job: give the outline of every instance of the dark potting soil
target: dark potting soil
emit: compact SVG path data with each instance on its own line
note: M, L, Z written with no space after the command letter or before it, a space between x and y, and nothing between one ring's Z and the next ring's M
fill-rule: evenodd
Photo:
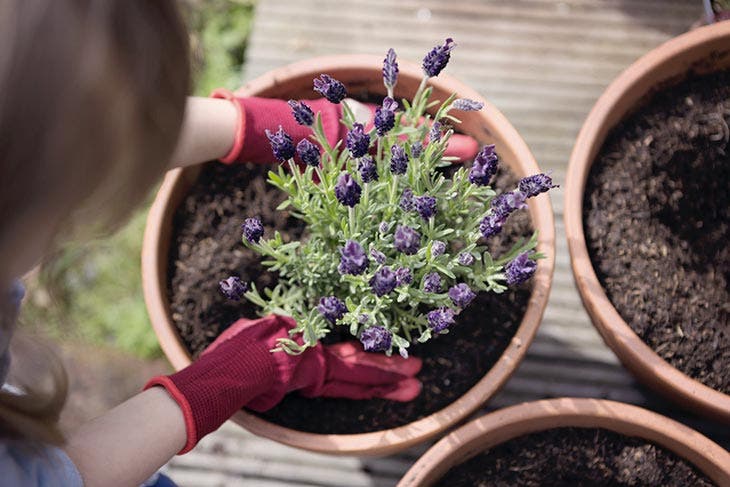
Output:
M590 428L556 428L519 437L492 448L453 468L437 483L438 487L502 487L596 486L614 486L699 487L716 485L690 464L673 453L639 438L625 436L604 429Z
M277 279L260 264L260 257L241 243L240 225L245 218L254 215L260 216L269 236L274 229L280 230L285 241L299 238L303 230L301 222L289 216L287 212L274 210L284 197L280 191L266 183L267 167L250 165L227 166L212 162L205 166L198 180L176 212L169 263L168 292L173 320L185 345L195 357L226 328L240 317L257 318L255 306L245 300L238 303L226 300L218 290L218 282L232 274L256 283L259 288L273 287ZM418 377L424 385L421 395L409 404L377 399L363 401L323 398L306 399L292 392L277 406L263 415L266 419L281 425L309 432L346 434L375 431L403 425L442 409L469 390L494 364L501 355L519 326L530 296L530 285L501 294L482 293L459 318L451 333L411 347L409 352L422 358L424 365ZM493 238L490 247L495 258L505 252L522 236L528 237L532 232L529 214L525 211L512 215L500 236ZM514 189L517 180L505 171L500 171L495 182L495 188Z
M730 215L730 70L711 75L689 78L677 85L657 93L641 108L612 131L598 155L588 178L584 201L584 220L587 244L596 273L609 298L619 313L637 334L664 359L689 376L718 391L730 394Z

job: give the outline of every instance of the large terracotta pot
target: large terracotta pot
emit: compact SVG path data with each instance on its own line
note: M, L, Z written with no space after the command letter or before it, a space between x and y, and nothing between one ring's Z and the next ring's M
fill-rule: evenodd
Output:
M650 52L628 68L605 91L591 111L580 132L570 159L565 188L565 225L574 276L584 305L605 342L617 355L622 362L639 380L689 409L701 412L716 419L730 423L730 397L691 378L669 364L644 343L616 311L599 282L590 260L584 235L582 207L586 182L592 165L610 130L635 108L638 102L655 90L684 78L689 72L704 73L730 68L730 22L723 22L695 30L669 41Z
M496 411L468 423L440 440L415 463L399 483L398 487L426 487L434 484L451 468L464 462L485 450L521 436L554 428L566 427L601 428L627 436L639 437L673 452L693 465L720 486L730 486L730 453L698 432L673 420L636 406L606 400L562 398L525 403Z
M252 432L295 447L335 454L389 454L429 439L468 416L498 391L520 363L536 332L548 299L554 263L554 222L548 195L542 195L529 202L530 216L539 233L538 251L546 256L539 264L533 280L534 288L524 317L514 337L496 364L473 388L449 406L427 417L401 427L363 434L327 435L306 433L279 426L244 411L237 412L232 419ZM181 369L191 363L191 357L181 341L171 319L167 294L168 253L171 239L173 214L200 172L200 166L170 171L165 178L148 216L142 255L142 269L145 298L150 318L163 350L176 369ZM313 98L312 79L323 73L329 74L345 83L350 93L367 92L385 94L382 82L382 57L358 56L323 57L294 64L272 71L242 87L238 94L287 99ZM503 161L520 177L539 172L539 168L525 143L504 116L487 102L480 112L463 113L460 129L476 138L481 144L495 143ZM454 91L460 96L483 101L478 93L452 78L442 75L432 81L435 98L443 100ZM412 97L422 77L419 67L402 62L395 97Z

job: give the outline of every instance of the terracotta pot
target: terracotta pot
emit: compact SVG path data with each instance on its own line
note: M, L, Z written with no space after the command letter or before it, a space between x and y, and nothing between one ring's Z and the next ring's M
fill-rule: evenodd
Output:
M533 281L534 289L521 324L506 350L491 370L472 388L458 400L436 413L407 425L387 430L361 434L329 435L306 433L276 425L244 411L237 413L232 419L253 433L293 446L310 450L335 454L390 454L428 439L465 418L496 393L514 371L524 355L535 334L547 303L554 265L554 226L552 210L547 195L542 195L529 202L530 216L539 233L538 251L548 257L539 262ZM168 252L171 239L173 213L201 171L199 167L169 171L148 215L142 255L142 269L145 298L150 318L163 350L176 369L181 369L191 363L190 355L182 343L170 316L167 289ZM294 64L270 72L242 87L239 94L288 99L313 98L312 79L323 73L329 74L345 83L352 95L365 92L385 94L382 82L382 57L358 56L324 57ZM486 101L483 111L463 113L460 129L476 138L481 143L495 143L503 161L520 177L539 172L539 168L525 143L504 116ZM443 75L433 80L435 98L443 100L454 91L463 97L484 101L478 93L452 78ZM414 95L422 75L419 67L401 62L396 98Z
M730 397L691 378L669 364L643 342L618 313L607 297L593 269L586 245L582 213L584 192L590 169L609 132L647 96L656 90L684 79L688 72L704 73L730 68L730 22L723 22L695 30L669 41L650 52L628 68L605 91L591 111L580 132L570 160L565 187L565 225L574 276L584 305L605 342L617 355L621 361L640 381L687 408L730 423Z
M470 422L443 438L425 453L411 468L399 483L397 487L426 487L434 484L451 468L462 463L483 451L523 435L561 427L601 428L627 436L639 437L673 452L693 465L720 486L730 485L730 453L698 432L673 420L636 406L606 400L562 398L525 403L496 411Z

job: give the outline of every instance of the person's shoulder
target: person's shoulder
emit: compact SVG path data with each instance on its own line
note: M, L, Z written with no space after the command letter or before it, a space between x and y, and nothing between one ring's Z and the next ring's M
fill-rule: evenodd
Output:
M61 449L53 446L41 445L29 445L24 442L0 442L0 486L37 486L41 487L56 486L83 487L83 482L78 470L66 453Z

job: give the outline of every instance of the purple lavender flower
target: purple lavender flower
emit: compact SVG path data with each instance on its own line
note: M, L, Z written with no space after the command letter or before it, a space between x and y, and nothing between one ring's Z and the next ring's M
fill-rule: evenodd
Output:
M364 313L363 313L358 316L358 322L361 324L365 324L369 321L370 317L368 314Z
M292 139L286 132L285 133L280 125L278 130L275 134L266 129L265 133L270 142L275 158L280 161L284 162L294 157L295 153L295 147Z
M374 274L369 283L374 294L380 297L392 292L395 288L397 283L396 280L396 273L389 267L382 267Z
M396 286L402 286L410 284L413 280L413 276L412 272L409 268L405 267L400 267L395 270L396 276Z
M522 209L526 207L524 194L518 190L513 192L506 192L497 196L492 200L491 205L492 212L500 219L505 220L510 214L519 209Z
M505 221L501 218L494 214L490 214L484 217L480 223L480 232L484 238L489 238L500 233L503 225Z
M385 254L374 248L370 248L370 256L376 263L381 264L381 265L385 263L386 259L386 258Z
M433 272L424 276L423 283L423 291L430 293L440 293L442 288L442 283L441 276L437 272Z
M399 204L399 206L402 210L407 212L412 211L415 207L413 191L409 188L405 188L402 193Z
M440 141L442 135L441 131L442 125L440 122L436 121L432 125L429 132L429 139L430 143L436 143Z
M373 123L376 128L377 135L382 137L395 126L395 111L398 106L397 102L390 97L386 97L383 101L382 107L376 107Z
M389 350L391 348L392 340L392 333L382 326L372 326L362 331L360 338L363 347L366 352L381 352Z
M476 295L467 284L463 283L455 285L449 289L448 294L454 305L462 309L467 307L476 296Z
M328 296L320 299L317 309L330 323L335 324L336 321L342 318L347 311L347 309L343 301L334 296Z
M474 256L470 253L466 252L463 252L459 254L458 259L459 264L463 266L469 266L473 264L475 260Z
M390 229L390 224L387 222L384 221L379 224L379 232L383 234L387 233Z
M418 231L410 227L402 225L398 225L395 232L394 245L397 250L407 255L412 255L417 253L420 247L421 236Z
M436 202L436 198L431 196L422 196L414 198L415 206L416 210L424 220L427 220L435 215L437 208Z
M360 175L361 179L363 183L368 183L373 181L377 181L379 177L377 171L377 167L372 157L368 156L364 156L359 160L358 165L358 171Z
M406 173L408 165L408 157L404 148L398 145L393 145L391 148L391 158L390 169L393 174L397 175L401 175Z
M422 142L418 141L414 142L411 146L411 154L412 158L416 159L419 158L423 151L423 146Z
M388 88L394 88L397 83L398 73L399 73L398 64L396 60L396 54L394 49L390 48L387 53L386 57L383 64L383 75L384 85Z
M427 316L429 327L435 332L439 333L455 323L454 317L456 313L452 309L445 307L441 307L428 312Z
M433 257L437 257L443 254L445 254L444 253L446 249L446 245L443 241L435 240L432 244L431 250L431 254Z
M495 151L495 145L485 145L476 156L469 174L469 181L473 184L481 186L489 185L491 179L497 171L498 167L498 157Z
M241 226L245 239L251 243L258 243L263 235L264 233L264 228L261 221L257 216L253 218L247 218Z
M303 139L297 144L296 149L297 153L303 162L309 166L315 167L319 166L320 160L320 150L318 146L306 139Z
M345 206L354 207L359 202L361 194L361 188L357 183L350 175L351 174L345 172L340 175L334 189L335 189L335 195L338 201Z
M482 102L477 101L469 99L462 98L458 98L453 101L452 105L452 109L463 111L478 111L482 109L484 105Z
M313 80L314 84L314 90L318 92L331 102L336 104L342 101L347 95L345 87L342 83L326 74L321 74L320 77Z
M226 279L219 282L219 287L222 293L230 300L239 301L248 290L249 288L248 283L244 283L239 277L231 276Z
M507 277L507 285L514 286L520 284L528 280L535 272L538 264L533 260L529 258L528 252L524 252L519 255L505 267L505 273Z
M350 152L353 158L358 158L367 154L369 149L370 137L364 130L363 124L358 123L354 123L352 130L349 131L346 137L346 146Z
M518 184L519 191L523 193L527 197L533 197L543 192L545 192L557 186L552 184L552 178L546 174L538 174L530 176L521 179Z
M310 107L302 101L298 102L294 100L289 100L287 104L291 107L293 116L299 125L306 126L311 126L314 121L314 114Z
M360 275L368 268L369 261L362 246L357 242L353 240L347 240L344 247L340 248L341 259L338 268L339 274Z
M426 75L430 77L438 76L450 60L450 53L456 46L456 45L451 38L447 38L442 46L436 46L423 58L423 70Z

